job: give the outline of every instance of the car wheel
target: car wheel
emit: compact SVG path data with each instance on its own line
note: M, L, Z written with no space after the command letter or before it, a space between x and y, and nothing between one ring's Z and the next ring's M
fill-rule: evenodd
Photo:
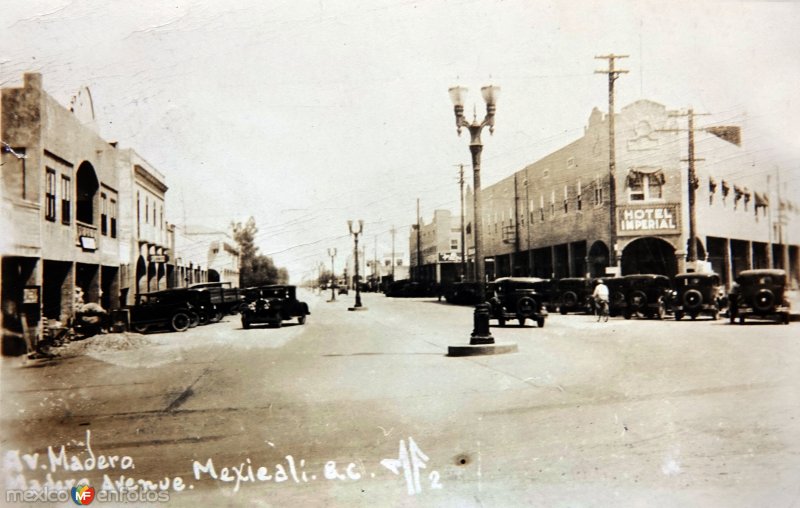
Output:
M189 328L193 328L197 326L198 326L200 319L198 314L196 313L191 313L189 316L190 321L189 322Z
M215 311L213 315L211 317L209 321L211 323L216 323L222 320L224 314L220 311Z
M577 305L578 297L576 293L572 291L566 291L562 297L562 301L566 306L571 307Z
M561 306L559 309L560 314L562 315L566 315L568 311L567 310L564 306Z
M632 313L631 312L626 310L623 314L624 319L628 320L631 319L632 315Z
M142 334L146 333L149 328L149 325L145 324L134 324L133 326L133 330L138 333Z
M537 318L536 322L538 327L542 329L545 325L545 318L541 317L542 318Z
M200 312L202 313L198 313L198 324L201 325L205 326L203 325L209 324L210 320L209 315L204 312Z
M702 293L696 289L690 289L684 293L682 300L683 305L687 308L692 309L696 309L702 304L703 300Z
M298 317L298 323L301 325L305 324L306 320L306 316L304 315Z
M631 293L630 300L630 304L635 308L641 308L647 304L647 296L642 290L636 290Z
M665 306L662 304L660 304L656 312L656 317L659 321L660 320L664 319L666 312Z
M184 312L178 312L172 316L170 322L170 326L173 331L178 332L182 332L187 330L190 326L190 316Z
M771 310L775 301L775 297L773 293L768 289L761 289L755 296L753 303L755 309L761 312L767 312Z

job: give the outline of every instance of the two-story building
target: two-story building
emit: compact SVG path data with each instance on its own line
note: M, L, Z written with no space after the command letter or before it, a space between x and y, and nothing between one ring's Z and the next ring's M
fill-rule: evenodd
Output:
M419 224L412 227L409 235L410 271L412 280L431 282L444 283L459 281L464 274L461 252L461 216L454 216L449 210L435 210L432 221L426 225L421 218Z
M120 238L117 221L120 181L117 169L117 149L98 136L93 124L93 108L88 90L81 90L81 100L73 102L72 111L64 107L43 90L41 74L25 74L22 87L2 89L0 93L0 129L3 209L2 286L3 328L13 334L22 334L29 342L38 337L41 317L63 321L72 316L75 305L76 288L80 288L84 302L95 302L107 309L119 307Z
M482 232L487 277L527 275L549 278L604 275L609 272L629 273L657 273L671 276L694 267L686 263L689 243L688 132L664 106L642 99L623 108L615 118L615 226L612 232L609 175L608 117L594 108L582 137L482 190ZM772 266L786 268L798 280L798 246L786 240L799 238L800 230L796 209L769 178L775 168L763 166L740 142L738 129L695 129L695 153L704 160L695 161L695 189L696 242L698 259L708 261L727 283L742 269ZM473 195L467 192L467 245L475 245L472 233Z

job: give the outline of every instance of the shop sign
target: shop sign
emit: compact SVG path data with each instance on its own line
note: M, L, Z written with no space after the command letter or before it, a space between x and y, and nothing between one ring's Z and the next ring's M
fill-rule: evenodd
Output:
M167 260L167 256L163 255L150 255L149 258L150 262L157 263L165 263Z
M461 256L459 252L438 252L438 261L441 263L457 263L461 262Z
M680 226L679 204L662 204L655 206L618 206L618 233L622 235L657 234L680 234L679 224Z

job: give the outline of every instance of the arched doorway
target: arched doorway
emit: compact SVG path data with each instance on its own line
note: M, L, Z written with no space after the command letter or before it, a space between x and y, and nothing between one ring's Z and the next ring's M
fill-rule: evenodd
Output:
M603 241L595 241L592 245L589 251L588 258L588 269L591 277L600 277L605 275L605 269L609 263L609 248Z
M644 237L633 241L626 246L622 254L622 274L659 274L674 277L677 273L677 261L675 255L675 248L668 242L660 238L652 237Z
M219 272L213 269L209 269L208 274L208 282L220 282L221 278Z
M138 259L136 267L136 294L147 292L147 266L144 259L141 255Z
M95 223L94 218L94 207L97 192L99 188L99 182L93 167L89 162L85 161L80 165L76 175L76 220L85 224L93 225Z

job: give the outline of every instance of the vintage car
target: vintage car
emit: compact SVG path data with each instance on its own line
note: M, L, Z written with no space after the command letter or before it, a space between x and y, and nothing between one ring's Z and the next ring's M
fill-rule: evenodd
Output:
M684 316L688 316L693 320L702 314L708 314L713 320L717 319L726 299L720 297L721 287L721 280L718 274L712 273L685 273L674 276L673 283L675 291L672 309L676 320L680 320Z
M187 330L198 317L197 310L191 302L190 290L184 289L173 289L137 294L136 304L127 308L131 328L141 334L153 328L160 327L167 327L177 332Z
M649 318L654 317L658 319L663 319L669 307L672 296L671 280L664 275L650 274L639 274L622 276L625 282L627 307L623 312L624 319L629 319L635 314Z
M189 285L189 289L207 290L209 294L211 303L219 313L218 319L214 319L210 322L219 321L223 314L233 314L240 311L244 298L239 288L233 288L231 282L208 282Z
M738 317L740 325L744 323L746 317L769 318L777 318L780 323L788 324L790 320L790 305L785 295L786 277L786 271L777 269L755 269L740 272L728 297L730 322L734 323Z
M591 307L589 301L592 294L594 286L590 279L582 278L561 278L556 284L554 302L558 307L560 314L565 315L569 312L585 312Z
M270 285L256 288L249 288L245 293L248 299L247 305L241 312L242 327L248 329L254 323L266 323L272 326L280 327L282 322L296 317L301 325L306 322L306 316L310 314L308 306L305 302L296 299L296 286L288 285Z
M506 320L517 319L522 327L528 319L533 319L539 328L544 327L548 312L540 294L536 290L544 279L521 277L507 277L498 279L490 284L490 290L488 294L493 295L488 301L491 307L490 314L491 318L498 320L499 326L505 326Z
M609 289L609 315L613 317L620 315L626 316L630 319L630 314L628 314L628 308L627 291L628 281L623 277L611 277L602 279L604 283ZM597 281L593 281L592 286L592 293L593 291ZM591 301L593 308L595 302Z
M447 286L444 292L444 295L447 302L459 305L474 305L479 303L479 283L475 282L456 282Z

